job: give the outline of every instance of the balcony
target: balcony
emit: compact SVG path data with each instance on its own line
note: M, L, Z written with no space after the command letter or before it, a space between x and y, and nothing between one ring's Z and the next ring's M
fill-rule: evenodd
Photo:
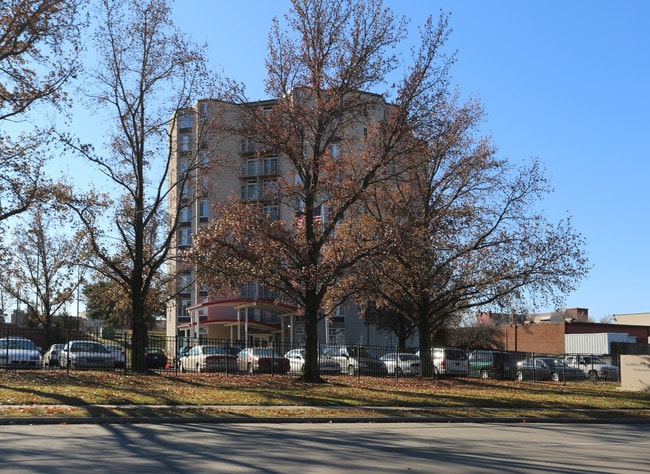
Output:
M241 166L239 176L242 178L273 176L280 174L280 168L276 159L271 161L265 161L261 162L247 163Z
M253 153L257 152L258 148L257 144L251 140L242 140L241 142L240 140L239 151L241 153Z

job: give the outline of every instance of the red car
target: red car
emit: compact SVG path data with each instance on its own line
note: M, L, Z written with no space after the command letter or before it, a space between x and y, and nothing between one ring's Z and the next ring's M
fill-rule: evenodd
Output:
M273 349L267 348L247 348L239 352L238 357L238 367L240 371L251 373L270 373L285 374L289 372L290 367L290 363L289 359L283 356Z

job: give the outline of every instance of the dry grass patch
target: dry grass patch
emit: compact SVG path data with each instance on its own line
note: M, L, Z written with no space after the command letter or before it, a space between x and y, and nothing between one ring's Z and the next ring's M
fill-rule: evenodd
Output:
M619 416L649 417L650 399L647 393L619 392L614 382L539 383L469 379L441 379L350 377L346 376L326 377L327 383L307 385L294 376L162 373L157 375L139 375L114 372L84 371L36 370L32 371L0 371L0 417L166 417L170 416L185 417L288 417L293 419L316 417L433 417L562 416L566 417Z

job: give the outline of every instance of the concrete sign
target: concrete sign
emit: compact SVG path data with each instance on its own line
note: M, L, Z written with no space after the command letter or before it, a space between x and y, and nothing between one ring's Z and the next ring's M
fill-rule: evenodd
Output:
M621 379L621 389L626 390L650 391L650 355L621 355L620 358L621 365L620 369Z

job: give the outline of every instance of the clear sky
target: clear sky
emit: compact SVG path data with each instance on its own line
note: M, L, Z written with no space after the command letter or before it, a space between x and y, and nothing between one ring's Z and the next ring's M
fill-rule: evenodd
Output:
M596 321L613 314L650 312L650 269L649 235L650 227L650 201L647 194L650 171L650 39L650 2L645 0L607 1L595 0L495 1L449 0L387 0L385 4L410 19L411 36L416 39L417 27L430 13L437 17L441 10L451 13L450 25L453 31L447 47L458 52L458 61L452 71L453 80L464 94L479 97L488 114L485 126L502 157L518 161L538 156L555 190L544 202L546 213L553 222L573 215L574 225L587 241L587 250L593 269L578 290L566 297L566 308L588 308L590 317ZM250 99L264 99L263 84L267 38L273 16L282 16L289 8L289 0L240 0L236 2L207 0L178 0L174 8L174 22L197 42L208 42L210 66L246 84ZM555 308L539 308L548 312Z

